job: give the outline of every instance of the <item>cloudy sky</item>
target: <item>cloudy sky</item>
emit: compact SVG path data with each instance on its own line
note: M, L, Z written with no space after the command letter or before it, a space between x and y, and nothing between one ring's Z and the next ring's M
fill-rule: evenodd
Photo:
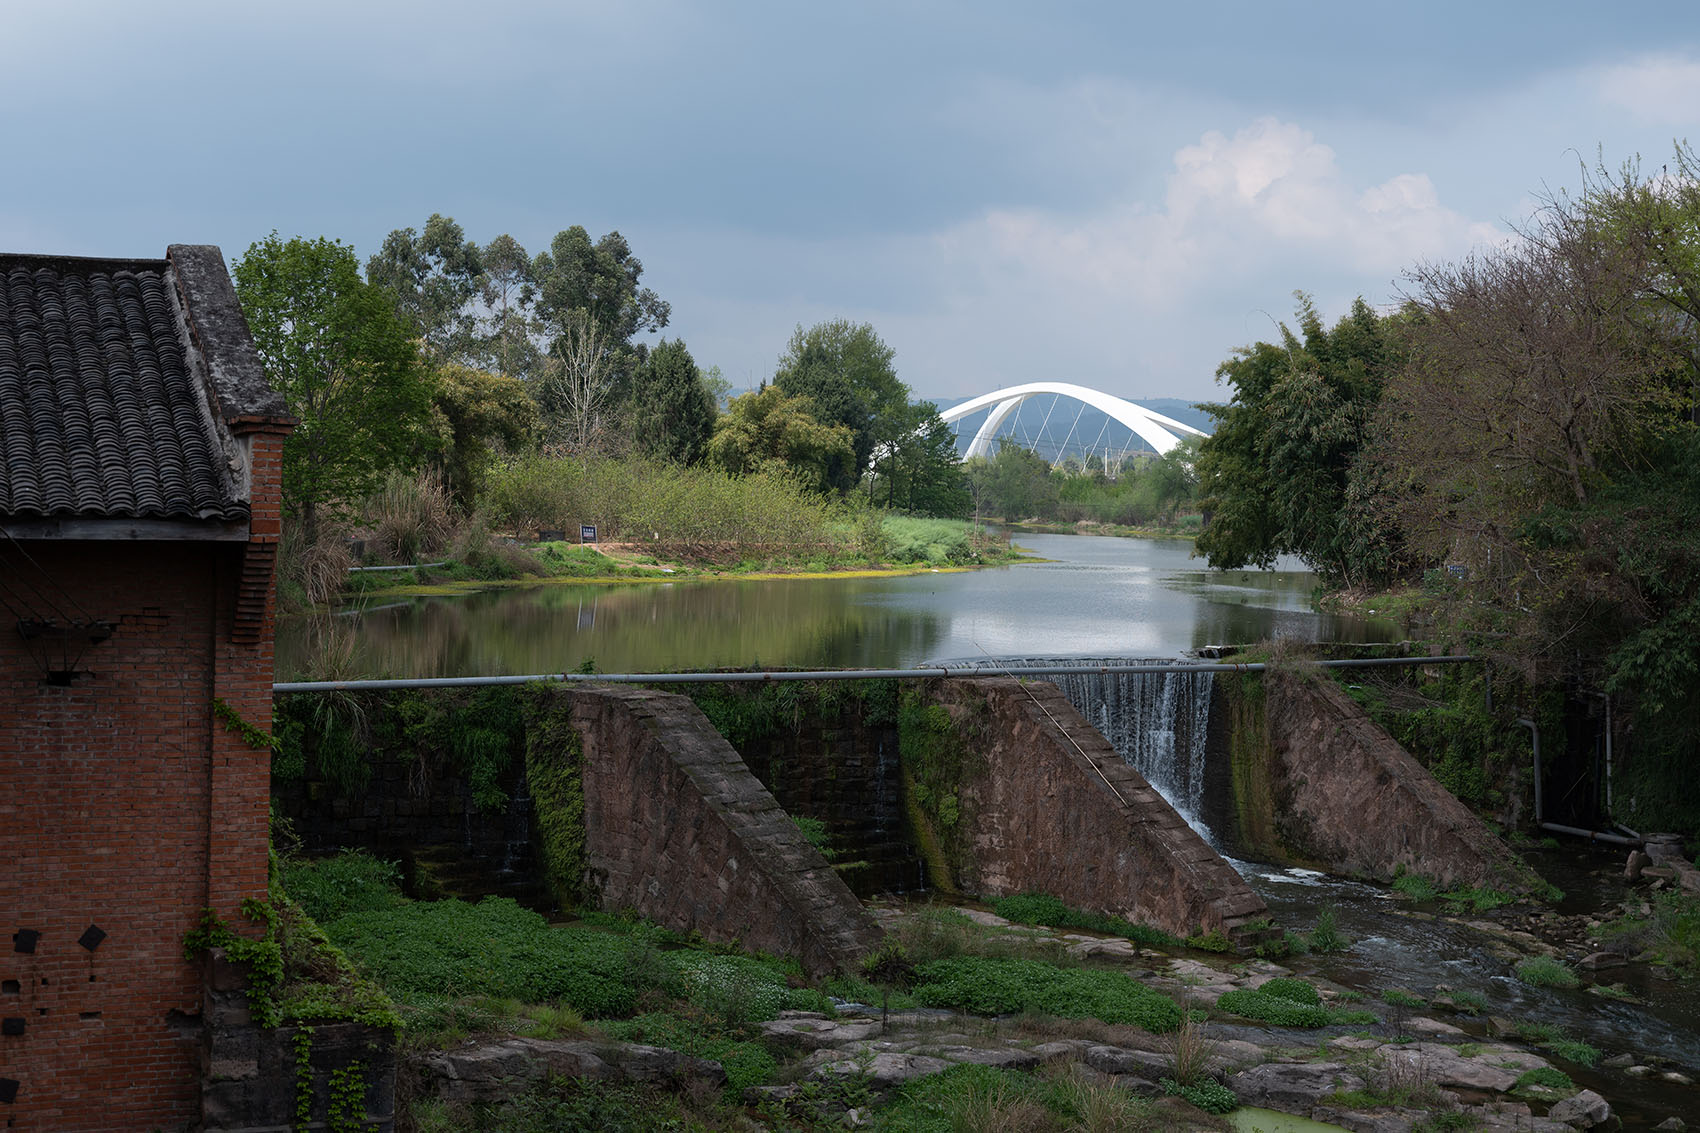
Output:
M1457 257L1504 236L1544 193L1577 186L1584 163L1665 162L1677 137L1700 141L1700 3L1646 0L1630 9L1593 2L1272 3L866 2L438 2L4 2L0 4L0 250L154 257L170 242L218 243L232 257L268 233L337 236L367 256L389 231L444 212L480 242L507 231L534 252L568 225L625 233L699 363L718 364L738 388L768 375L793 326L839 316L870 322L896 350L900 375L923 396L959 397L1038 378L1074 381L1126 396L1219 397L1212 372L1234 346L1270 335L1304 288L1332 319L1356 294L1386 304L1412 262Z

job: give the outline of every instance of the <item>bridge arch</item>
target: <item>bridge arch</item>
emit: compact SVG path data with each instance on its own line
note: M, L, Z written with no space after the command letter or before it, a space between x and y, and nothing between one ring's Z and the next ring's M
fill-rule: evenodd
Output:
M1069 397L1100 411L1130 429L1160 454L1165 454L1178 445L1185 436L1207 436L1201 430L1154 412L1125 399L1090 388L1068 383L1043 381L1010 387L981 395L941 412L940 417L949 425L990 407L991 411L977 432L966 453L966 457L989 456L993 438L1006 421L1028 397L1047 394Z

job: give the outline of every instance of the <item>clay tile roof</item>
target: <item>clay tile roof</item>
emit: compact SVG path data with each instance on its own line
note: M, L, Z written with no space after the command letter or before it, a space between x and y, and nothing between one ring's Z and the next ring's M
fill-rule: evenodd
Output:
M119 261L0 255L0 516L134 518L239 521L248 516L248 502L232 471L230 435L218 405L218 390L184 304L174 263L168 260Z

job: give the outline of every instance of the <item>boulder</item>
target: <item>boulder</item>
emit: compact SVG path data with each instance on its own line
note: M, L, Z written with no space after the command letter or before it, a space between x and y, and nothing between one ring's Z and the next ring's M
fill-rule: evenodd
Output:
M1587 1130L1606 1124L1614 1116L1608 1102L1594 1091L1585 1089L1574 1096L1552 1106L1548 1114L1550 1120L1559 1121L1573 1128Z
M887 1051L875 1055L870 1059L841 1058L823 1062L816 1067L811 1076L817 1080L863 1076L869 1088L882 1092L888 1091L916 1078L939 1073L949 1068L953 1064L942 1059L924 1055Z

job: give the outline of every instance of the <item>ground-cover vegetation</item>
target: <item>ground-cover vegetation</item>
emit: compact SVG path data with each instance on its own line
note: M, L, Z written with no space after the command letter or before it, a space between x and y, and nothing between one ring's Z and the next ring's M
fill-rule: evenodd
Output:
M1603 944L1617 952L1630 956L1646 956L1654 962L1680 972L1691 974L1700 969L1700 896L1681 890L1667 890L1650 895L1644 909L1626 910L1601 925L1596 931Z
M998 899L993 902L994 911L1000 916L1018 923L1069 929L1076 929L1122 936L1140 943L1162 946L1175 946L1181 943L1178 938L1160 929L1070 907L1059 899L1046 894L1026 893Z
M1082 968L1070 969L1026 959L958 956L918 965L913 996L925 1006L954 1008L983 1016L1035 1012L1067 1018L1096 1018L1104 1022L1133 1024L1155 1033L1170 1032L1180 1025L1180 1010L1171 998L1148 988L1120 972Z

